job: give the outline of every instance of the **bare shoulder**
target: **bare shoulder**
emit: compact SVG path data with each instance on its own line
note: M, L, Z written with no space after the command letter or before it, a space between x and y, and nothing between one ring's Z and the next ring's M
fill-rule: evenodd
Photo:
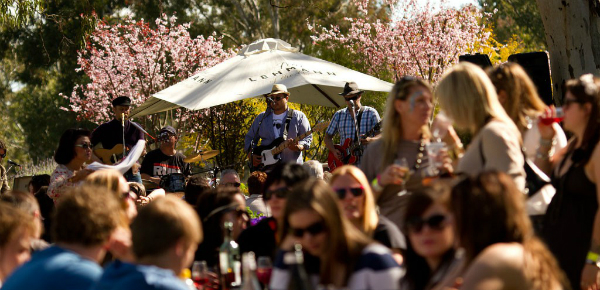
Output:
M525 289L524 286L528 284L525 278L523 269L524 261L524 250L521 244L514 243L499 243L488 247L478 255L468 268L464 276L464 289Z

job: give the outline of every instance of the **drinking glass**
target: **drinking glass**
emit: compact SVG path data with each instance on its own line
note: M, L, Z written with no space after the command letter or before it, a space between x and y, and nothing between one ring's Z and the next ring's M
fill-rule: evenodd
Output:
M209 281L208 269L206 261L194 261L192 266L191 273L192 279L197 285L199 289L204 289L204 287Z
M272 262L269 256L262 256L258 257L257 264L257 277L260 283L261 282L264 286L269 285L271 276L272 268Z
M394 162L394 164L400 166L403 171L404 171L404 175L402 178L402 189L398 194L399 196L403 195L407 193L406 186L407 181L409 180L412 173L408 165L407 159L403 157L401 158L397 158Z

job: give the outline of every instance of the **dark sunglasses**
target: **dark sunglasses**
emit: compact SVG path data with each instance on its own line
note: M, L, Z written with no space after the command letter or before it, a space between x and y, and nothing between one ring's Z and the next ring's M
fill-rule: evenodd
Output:
M571 104L576 103L582 104L586 102L582 100L573 99L569 99L565 98L562 106L565 108L568 108Z
M359 95L355 95L355 96L348 98L345 97L346 102L347 101L352 101L350 100L355 101L361 96Z
M445 215L436 214L424 219L417 217L412 218L407 221L407 228L414 233L420 233L426 224L430 229L438 231L442 230L446 226L445 222L447 219Z
M237 182L233 182L231 183L224 183L221 185L228 186L232 186L238 188L241 186L241 183Z
M263 194L263 200L267 201L271 199L273 195L277 196L277 197L282 199L287 197L290 192L290 189L286 187L283 187L278 189L267 191Z
M136 200L137 198L137 194L134 192L130 190L131 191L123 192L121 196L123 200L129 199Z
M84 149L92 149L92 147L91 143L84 143L82 144L77 144L74 146L79 147L80 147Z
M336 187L332 189L337 193L339 199L344 199L346 195L346 192L349 191L353 195L351 196L358 197L364 194L364 189L361 185L360 187Z
M245 210L239 209L239 208L235 210L235 211L237 218L242 218L240 217L244 216L248 218L249 218L249 215L247 211Z
M305 228L291 228L290 231L292 235L298 238L302 238L303 237L305 233L309 233L311 236L315 236L325 231L325 227L324 223L321 221L313 224Z
M279 101L287 97L288 96L275 96L270 98L272 98L272 100L277 101Z

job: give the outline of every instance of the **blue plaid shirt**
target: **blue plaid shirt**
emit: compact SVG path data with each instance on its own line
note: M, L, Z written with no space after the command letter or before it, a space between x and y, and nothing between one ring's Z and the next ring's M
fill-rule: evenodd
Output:
M337 132L340 134L340 145L348 138L353 139L355 138L355 131L356 131L350 110L346 108L337 111L334 115L325 133L332 136ZM378 113L374 108L366 106L361 106L361 110L363 111L359 126L359 135L365 134L375 126L380 121L380 117Z

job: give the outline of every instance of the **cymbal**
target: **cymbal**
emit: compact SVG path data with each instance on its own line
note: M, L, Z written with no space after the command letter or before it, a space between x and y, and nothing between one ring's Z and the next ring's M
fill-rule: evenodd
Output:
M184 162L190 163L192 162L205 161L209 159L214 157L220 153L220 151L216 150L209 150L207 151L202 151L192 155L184 159Z

